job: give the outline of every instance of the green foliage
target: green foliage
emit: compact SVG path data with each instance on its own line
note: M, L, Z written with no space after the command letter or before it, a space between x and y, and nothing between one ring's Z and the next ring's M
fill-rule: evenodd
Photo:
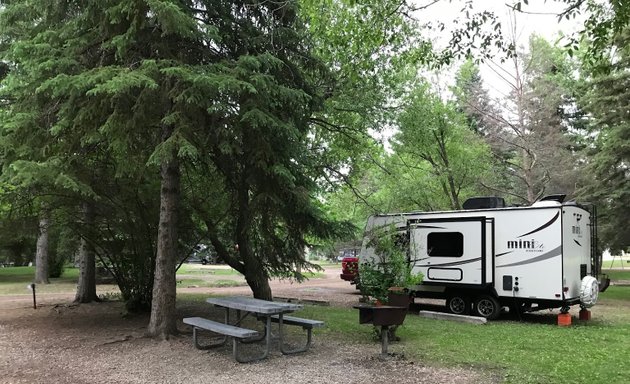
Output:
M374 249L374 258L360 261L358 287L365 298L387 303L389 290L394 287L406 289L422 283L422 275L412 273L412 266L408 258L408 240L405 234L397 231L395 227L376 228L373 233L368 234L368 245Z
M474 193L477 181L489 170L490 154L487 147L465 124L463 115L457 112L453 103L446 103L430 90L429 85L420 83L413 89L407 99L405 107L398 120L400 130L394 137L393 148L400 163L399 167L413 174L428 173L437 185L436 195L442 194L442 200L446 201L450 209L461 209L461 199Z
M376 213L421 210L457 209L465 198L480 194L484 190L479 181L492 177L491 172L493 163L489 148L478 135L467 126L465 115L451 102L445 102L431 90L427 83L418 83L404 99L404 108L400 109L397 122L398 130L392 140L392 153L388 153L382 146L372 145L364 161L355 163L346 187L334 191L327 199L327 203L334 215L352 220L358 228L362 228L368 216Z
M627 106L630 101L629 85L630 79L628 72L630 65L630 51L627 43L630 39L630 30L625 30L615 37L615 45L620 48L605 62L601 61L597 70L591 69L585 73L589 80L583 86L578 100L588 114L588 126L584 134L588 143L583 152L586 157L586 165L579 192L582 199L593 203L598 207L600 240L602 248L610 248L612 253L619 253L623 250L627 251L630 243L630 232L622 229L630 217L630 207L627 203L630 199L630 175L627 168L630 163L630 126Z
M53 254L49 255L49 268L48 272L50 278L60 278L63 273L67 262L67 258L63 255L57 252Z
M616 37L626 29L630 23L630 11L626 3L622 1L600 1L556 0L566 4L565 10L558 15L558 19L573 19L585 14L584 27L576 34L568 37L568 42L564 46L571 57L577 53L588 66L597 66L601 59L605 60L613 48ZM520 0L516 5L520 7Z
M64 196L49 203L66 213L67 223L93 245L101 262L111 270L120 285L124 299L146 308L151 299L160 189L156 165L178 155L185 177L182 183L178 246L182 258L200 240L213 245L219 251L241 244L241 253L218 252L241 270L265 279L270 274L289 275L296 264L309 265L303 260L304 234L327 238L345 230L345 226L330 223L317 203L315 179L322 171L306 146L309 130L308 118L323 105L322 89L318 82L323 76L323 65L310 54L302 25L296 17L296 3L206 1L199 5L164 0L115 4L106 2L38 8L26 13L19 12L28 1L12 2L0 16L0 28L10 36L2 47L2 56L14 69L3 82L2 95L13 100L0 128L4 139L1 144L5 180L32 193L29 198L40 195ZM84 200L96 205L95 224L84 227L69 220ZM218 200L204 201L215 189Z
M49 246L49 277L54 278L60 277L64 273L65 267L69 262L74 263L75 259L75 255L79 247L79 240L75 237L73 232L70 227L55 225L56 230L52 231L55 239Z

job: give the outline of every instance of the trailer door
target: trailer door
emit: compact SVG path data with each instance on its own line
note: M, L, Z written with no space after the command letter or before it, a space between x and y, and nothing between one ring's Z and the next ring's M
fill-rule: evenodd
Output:
M443 283L481 285L492 282L492 240L493 220L485 217L469 217L463 218L421 219L409 223L410 241L410 257L414 263L414 272L421 272L424 276L424 283Z

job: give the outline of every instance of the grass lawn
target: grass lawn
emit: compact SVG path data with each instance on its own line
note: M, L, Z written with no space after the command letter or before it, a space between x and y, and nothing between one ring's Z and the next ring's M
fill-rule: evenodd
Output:
M606 260L602 262L602 268L606 269L607 268L621 268L630 269L630 258L627 257L623 258L617 257L619 258L617 258L613 260Z
M545 311L523 315L523 321L502 319L483 325L477 325L421 318L417 316L409 315L397 333L402 341L390 344L390 352L404 354L408 359L431 365L468 367L484 372L504 383L628 383L630 376L630 287L611 286L608 290L600 295L600 301L592 310L592 320L587 322L580 321L574 317L572 327L560 327L556 325L556 313ZM319 342L318 335L366 345L366 353L379 353L378 341L373 340L373 330L371 326L358 324L358 312L352 309L314 306L306 306L297 316L326 321L326 328L315 330L315 343ZM202 303L206 295L178 295L178 300Z
M622 280L630 280L630 267L627 268L623 270L619 269L602 269L602 273L607 274L611 280L611 281Z
M246 285L243 276L235 270L225 265L211 265L203 266L199 264L183 264L177 272L178 287L229 287ZM34 280L35 272L35 267L9 267L0 269L0 295L10 295L29 294L26 286ZM52 278L49 285L38 284L37 293L63 293L75 291L79 272L77 268L65 268L64 272L60 278ZM314 272L306 272L305 276L310 279L323 277L324 273Z
M243 286L247 285L242 274L226 265L203 265L194 263L186 263L181 265L177 273L178 287L226 287ZM319 272L305 272L304 274L308 279L321 278L325 275Z
M224 265L217 264L207 265L203 265L195 263L185 263L178 269L177 274L208 274L226 276L241 276L241 274L228 266Z
M30 294L27 285L33 282L35 274L35 267L9 267L7 268L0 268L0 295L7 295ZM74 268L66 268L60 278L50 278L50 284L45 285L39 284L36 288L38 293L56 293L73 292L76 290L76 286L78 279L78 269Z

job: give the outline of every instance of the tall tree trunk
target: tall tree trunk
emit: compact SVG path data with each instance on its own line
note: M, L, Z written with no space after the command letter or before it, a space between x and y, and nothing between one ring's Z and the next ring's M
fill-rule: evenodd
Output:
M93 248L83 236L81 240L79 256L79 279L75 298L75 302L84 303L88 303L94 301L99 301L96 291L96 278L95 253ZM94 211L91 203L86 202L83 206L83 212L84 220L83 224L85 228L89 229L93 228L94 220Z
M176 306L176 265L178 236L177 231L177 210L180 191L180 171L176 153L172 153L172 158L162 162L161 171L161 197L156 261L152 299L151 314L148 332L149 336L165 339L172 335L177 333L175 314Z
M272 301L272 292L269 283L269 277L260 260L256 256L250 244L251 209L250 204L250 188L248 183L246 174L241 174L238 196L239 211L236 229L238 245L238 251L243 261L244 267L243 274L255 298Z
M46 210L39 219L39 232L36 247L36 268L35 283L42 284L48 284L49 282L48 278L49 272L49 238L48 234L49 224L49 214Z
M250 273L246 272L245 277L247 283L252 291L254 298L271 301L273 299L271 287L270 286L268 277L263 272L261 269L259 269Z

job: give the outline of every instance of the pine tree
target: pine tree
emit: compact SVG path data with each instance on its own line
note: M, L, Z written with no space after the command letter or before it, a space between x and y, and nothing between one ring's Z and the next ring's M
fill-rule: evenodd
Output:
M630 40L630 31L626 29L615 37L614 45L608 53L603 52L603 57L607 58L594 67L587 62L585 66L588 81L584 84L582 96L578 100L588 113L590 126L586 134L586 139L590 144L584 149L586 165L581 182L580 197L595 204L599 210L599 231L602 248L610 248L611 252L627 251L630 243L630 232L627 228L627 223L630 218L630 149L630 114L627 107L630 102L630 75L628 71L630 67L630 51L628 47Z
M115 272L119 275L138 274L142 292L152 285L150 335L165 337L175 332L175 269L191 236L180 229L193 221L191 214L195 209L206 226L206 236L221 258L244 274L256 297L271 299L268 278L273 274L291 275L296 264L304 265L305 234L324 237L333 235L338 228L330 225L315 199L317 170L313 156L308 151L309 118L322 104L322 90L318 84L324 71L320 63L313 58L294 3L150 0L137 2L104 1L81 4L57 0L44 7L33 7L29 0L11 2L2 14L2 28L12 40L3 55L13 66L4 90L12 99L7 121L2 124L5 169L14 169L16 177L59 188L105 205L95 209L100 229L104 223L117 223L108 230L88 237L100 252L114 251L113 244L124 250L140 225L125 227L133 222L157 226L158 238L152 245L137 244L143 249L131 253L155 254L155 268L121 268ZM160 197L160 215L147 219L133 202L146 199L151 205ZM220 201L193 201L192 188L211 191L220 186ZM80 155L98 172L88 172L80 166ZM111 201L123 202L111 212L102 213ZM118 187L123 196L111 196ZM153 199L143 195L154 191ZM45 171L33 176L33 170ZM141 198L132 198L135 190Z

